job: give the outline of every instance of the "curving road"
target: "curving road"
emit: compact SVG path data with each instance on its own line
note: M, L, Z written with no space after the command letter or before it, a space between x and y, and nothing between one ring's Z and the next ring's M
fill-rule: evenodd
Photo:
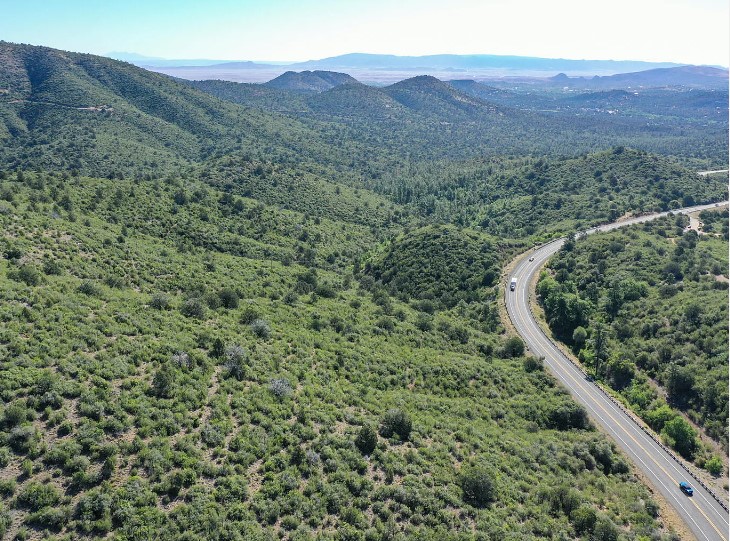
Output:
M544 358L544 364L555 376L587 410L592 420L604 430L643 473L653 486L676 511L699 541L728 541L729 520L728 513L723 506L681 466L672 453L659 443L610 397L595 384L588 380L585 373L568 359L539 326L530 308L530 283L549 258L560 249L565 239L560 239L539 247L530 253L533 261L524 256L507 279L517 278L516 291L510 291L509 286L505 287L506 305L509 316L516 329L534 355ZM669 214L665 212L635 218L591 229L587 233L606 231L633 224L644 222ZM720 203L675 210L674 214L685 214L726 204ZM677 484L684 479L694 487L694 497L689 497L680 491Z
M711 174L720 173L725 173L730 171L726 169L725 170L721 170L701 171L697 173L697 174L701 176L707 176Z

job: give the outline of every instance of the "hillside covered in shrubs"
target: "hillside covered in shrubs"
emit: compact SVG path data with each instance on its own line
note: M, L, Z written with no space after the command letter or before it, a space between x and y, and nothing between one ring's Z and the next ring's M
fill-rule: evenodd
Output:
M543 538L558 535L588 539L640 538L665 535L656 504L609 441L591 427L585 414L532 357L524 358L521 342L474 323L470 306L425 312L375 283L361 288L342 259L377 241L369 227L310 217L218 191L186 178L155 183L86 178L28 172L7 177L0 185L0 320L1 411L0 428L1 493L0 528L8 538L47 535L128 539L388 539ZM483 237L468 233L463 249L476 258L462 269L466 280L484 281L484 273L502 262L499 250L485 246ZM418 286L457 296L459 284L427 273Z

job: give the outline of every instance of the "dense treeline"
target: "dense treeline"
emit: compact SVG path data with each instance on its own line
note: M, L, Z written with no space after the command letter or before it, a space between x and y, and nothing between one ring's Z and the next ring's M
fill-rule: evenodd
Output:
M262 86L219 82L186 83L102 57L61 52L47 48L1 43L0 54L4 68L0 78L2 118L0 158L4 170L37 168L120 179L160 180L170 175L201 179L218 188L289 209L327 216L340 212L339 200L358 196L345 188L366 189L389 199L364 196L374 204L351 205L355 212L336 216L374 225L403 220L408 213L423 221L456 223L510 238L545 237L629 212L670 208L691 201L703 202L724 198L725 182L715 177L697 178L678 161L615 145L645 146L641 140L602 134L611 124L590 120L586 126L565 126L528 108L498 105L431 77L416 77L383 89L347 83L325 92L304 95ZM685 114L700 123L715 100L715 96L689 101ZM706 131L706 140L715 144L725 137ZM579 152L610 147L614 150L576 156ZM708 166L724 161L719 159L692 161ZM666 130L650 130L653 142ZM683 139L682 148L699 148ZM679 151L665 149L661 152L684 155Z
M500 237L516 238L584 228L591 224L611 221L625 214L667 210L697 203L725 200L727 196L727 180L716 177L699 177L672 160L621 147L608 151L562 159L517 159L493 158L456 167L441 163L422 167L406 165L378 178L363 181L374 191L388 195L397 202L415 208L419 214L464 225L474 225Z
M688 458L695 457L701 466L707 457L699 445L692 428L668 406L682 410L723 446L727 446L728 402L728 308L727 304L728 274L728 220L726 212L705 211L699 217L706 223L699 232L690 228L687 216L670 217L646 224L568 242L549 264L550 271L542 275L538 290L548 321L556 336L572 346L584 363L597 375L622 394L647 422ZM707 468L717 471L718 461L712 460Z

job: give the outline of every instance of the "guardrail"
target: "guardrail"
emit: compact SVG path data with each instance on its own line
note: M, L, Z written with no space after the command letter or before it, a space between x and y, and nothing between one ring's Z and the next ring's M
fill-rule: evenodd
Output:
M673 460L727 512L730 512L727 503L702 481L673 450L664 445L658 435L641 421L641 423L636 414L613 396L601 385L596 382L588 379L589 374L585 370L582 365L575 360L564 353L545 332L539 324L537 326L542 334L551 342L555 345L563 358L569 362L584 375L584 380L589 382L602 393L622 411L623 411L632 422L665 451L669 457ZM555 239L532 249L533 252L541 249L551 244L564 239ZM678 209L673 213L682 214L692 212L692 209ZM595 230L600 231L600 225ZM505 295L508 294L505 287ZM728 202L723 202L719 204L725 204Z
M710 495L726 512L730 511L725 501L721 498L695 474L675 452L664 444L653 430L637 420L636 415L632 410L626 408L624 404L609 393L602 385L592 382L596 388L597 388L631 419L634 424L639 428L658 445L684 470L695 480L697 484L706 490Z
M583 374L584 380L590 383L626 414L629 419L640 429L658 445L662 448L669 457L673 460L695 480L697 484L707 491L710 495L726 512L730 511L725 501L721 498L695 474L675 452L664 444L653 430L640 422L635 413L618 400L601 385L597 382L589 379L590 375L585 370L582 365L564 353L560 348L556 346L561 356ZM547 335L540 325L538 325L541 334L550 341L554 343L554 340Z
M639 420L634 412L628 408L611 394L601 385L595 381L591 381L587 379L589 375L583 367L583 366L559 350L562 356L581 372L585 377L585 379L595 387L629 417L632 422L665 451L666 454L673 460L695 480L697 484L706 490L710 495L726 512L730 511L725 501L721 498L694 473L676 453L665 445L654 431ZM540 327L540 330L545 337L552 341L552 340Z

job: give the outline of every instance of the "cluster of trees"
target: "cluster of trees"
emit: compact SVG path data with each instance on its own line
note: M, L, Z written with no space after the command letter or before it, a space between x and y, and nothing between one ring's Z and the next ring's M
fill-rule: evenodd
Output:
M450 309L460 302L472 303L488 296L489 289L497 283L500 273L499 265L504 257L505 250L495 238L473 231L452 226L429 226L407 232L390 242L388 248L364 265L364 273L374 279L377 284L385 286L390 294L406 300L413 299L427 302L419 304L429 311L429 304L435 307Z

